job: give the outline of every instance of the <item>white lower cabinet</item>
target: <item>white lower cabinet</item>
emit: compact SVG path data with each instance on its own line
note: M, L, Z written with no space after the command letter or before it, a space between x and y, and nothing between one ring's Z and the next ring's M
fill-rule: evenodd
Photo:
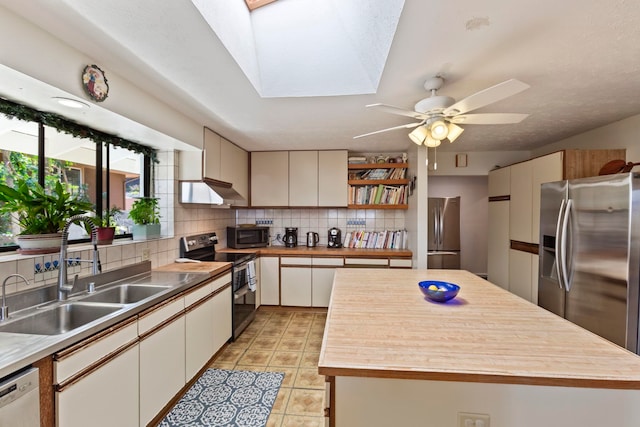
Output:
M280 300L279 257L259 257L260 269L259 283L260 289L260 304L267 305L280 305Z
M308 267L281 267L280 271L281 275L281 305L286 306L300 306L307 307L311 306L312 297L311 292L312 270L310 266Z
M213 340L213 353L208 357L210 357L222 347L232 336L232 290L230 285L212 298L213 322L210 328L212 330Z
M207 299L202 301L187 309L185 317L186 333L185 337L186 351L186 380L188 381L194 377L215 352L214 345L214 335L212 332L215 316L215 306L213 296Z
M509 290L513 293L537 305L539 259L538 255L526 252L510 249L509 252Z
M89 425L93 427L138 426L138 344L134 345L93 371L58 391L55 396L56 412L56 425L60 427L85 427Z
M186 383L185 366L185 315L182 311L184 307L184 299L181 298L162 307L152 309L148 313L141 315L138 324L140 332L140 383L139 387L140 399L140 416L139 425L147 425Z
M314 268L312 270L312 286L311 305L314 307L328 307L329 305L335 272L335 268Z

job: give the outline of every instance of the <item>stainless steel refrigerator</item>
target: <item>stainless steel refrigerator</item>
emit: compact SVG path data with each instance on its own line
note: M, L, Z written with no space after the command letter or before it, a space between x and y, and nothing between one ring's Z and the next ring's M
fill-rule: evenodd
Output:
M427 264L428 268L441 269L460 269L460 196L456 197L434 198L428 198L428 241Z
M639 355L638 340L638 325L640 266L640 174L626 173L543 184L541 190L538 301L539 305Z

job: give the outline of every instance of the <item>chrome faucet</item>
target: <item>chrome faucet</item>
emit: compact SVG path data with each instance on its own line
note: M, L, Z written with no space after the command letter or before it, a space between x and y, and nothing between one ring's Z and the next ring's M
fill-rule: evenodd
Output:
M72 290L78 277L77 273L72 283L68 283L67 266L67 252L69 228L74 222L80 221L90 226L91 230L91 243L93 246L93 259L88 262L92 262L92 274L96 275L101 272L101 267L97 245L97 228L91 217L83 215L76 215L69 218L62 231L62 242L60 254L58 276L58 300L63 301L67 299L68 295ZM83 260L74 259L75 262Z
M6 283L8 279L12 277L16 277L21 278L27 285L31 285L30 284L29 280L24 277L24 276L20 274L15 273L7 276L4 280L2 284L2 305L0 308L0 321L6 320L8 317L8 307L6 304Z

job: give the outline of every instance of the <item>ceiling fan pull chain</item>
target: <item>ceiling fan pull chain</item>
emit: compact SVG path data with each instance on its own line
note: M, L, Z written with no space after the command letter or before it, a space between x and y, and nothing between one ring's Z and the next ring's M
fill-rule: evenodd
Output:
M437 147L434 147L434 170L437 170Z

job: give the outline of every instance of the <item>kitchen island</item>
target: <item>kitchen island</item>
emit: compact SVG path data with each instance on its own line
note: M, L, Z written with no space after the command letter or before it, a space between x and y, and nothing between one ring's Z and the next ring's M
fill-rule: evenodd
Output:
M640 426L640 357L468 272L456 270L383 270L339 269L336 273L319 362L319 373L327 376L331 391L328 403L331 426L458 426L458 412L488 414L492 427L575 426ZM444 305L426 300L417 285L420 280L441 280L459 284L461 289L457 297Z

